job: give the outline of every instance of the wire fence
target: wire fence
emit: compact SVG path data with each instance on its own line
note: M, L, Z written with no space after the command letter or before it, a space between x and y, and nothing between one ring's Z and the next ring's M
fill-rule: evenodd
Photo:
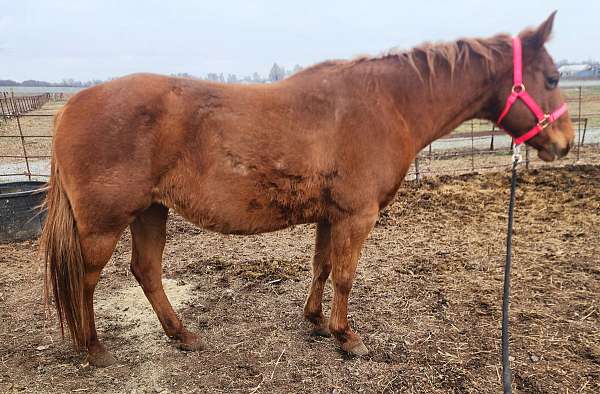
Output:
M50 173L50 163L53 116L64 104L69 95L62 93L49 93L27 96L17 96L0 91L0 181L33 180L46 180ZM478 120L473 120L463 124L447 136L435 141L420 152L407 175L407 180L420 181L423 177L435 175L449 175L505 169L509 167L512 150L512 139L490 122ZM600 86L580 86L562 90L569 105L570 115L576 131L576 136L570 155L550 165L562 165L576 163L600 163ZM528 169L548 164L534 157L532 150L526 147L524 154L524 166Z
M45 93L33 95L16 95L12 92L0 92L0 179L19 180L26 178L30 180L37 178L47 179L49 175L49 165L52 135L52 120L55 112L49 104L64 101L66 97L64 93ZM46 122L30 121L33 119L44 119Z
M4 121L11 118L40 108L49 101L51 97L50 93L28 96L15 96L13 91L12 93L5 92L1 92L0 97L0 113Z

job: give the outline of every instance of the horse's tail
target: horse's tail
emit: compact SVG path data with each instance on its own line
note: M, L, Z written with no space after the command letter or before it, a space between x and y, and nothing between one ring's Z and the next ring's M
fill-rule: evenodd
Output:
M73 340L75 346L79 348L85 345L88 327L88 318L84 308L83 284L84 274L84 262L75 220L71 206L61 182L59 169L53 153L50 177L45 204L47 211L47 219L45 223L40 241L40 245L45 262L45 289L47 303L51 287L62 333L64 336L64 325L66 324Z

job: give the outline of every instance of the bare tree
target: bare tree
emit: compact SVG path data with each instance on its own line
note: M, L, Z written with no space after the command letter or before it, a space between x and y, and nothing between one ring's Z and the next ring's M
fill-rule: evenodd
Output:
M228 74L227 81L227 83L237 83L238 81L237 76L234 74Z
M274 63L270 71L269 76L269 80L273 82L279 81L285 78L285 70L282 66L281 68L277 63Z
M215 73L208 73L207 76L207 80L217 82L219 81L219 75Z

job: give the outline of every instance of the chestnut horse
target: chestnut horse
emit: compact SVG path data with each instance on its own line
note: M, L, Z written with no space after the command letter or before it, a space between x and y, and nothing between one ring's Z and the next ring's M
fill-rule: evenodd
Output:
M419 150L472 118L497 119L511 90L513 68L511 38L505 34L485 39L462 39L452 43L426 44L406 52L392 51L380 56L320 63L275 84L240 86L145 74L129 76L81 91L72 97L56 117L51 174L47 199L48 217L41 242L47 266L47 286L52 289L62 328L65 323L76 346L87 348L87 361L96 366L106 366L116 361L98 339L94 320L93 299L95 286L123 231L129 226L132 234L131 271L143 289L167 335L189 351L202 347L199 337L186 329L168 301L161 282L161 264L169 208L202 228L226 234L254 234L274 231L298 224L316 223L316 244L312 266L314 275L303 313L317 335L334 335L344 352L362 356L368 352L360 337L347 325L348 300L362 246L376 222L380 210L391 201ZM558 71L544 47L553 26L554 13L539 28L522 31L524 82L530 95L548 112L564 102L557 87ZM574 133L568 116L564 116L528 142L546 162L567 154ZM536 125L536 118L522 102L517 102L503 121L503 128L517 136ZM331 273L334 299L329 320L322 312L323 289Z

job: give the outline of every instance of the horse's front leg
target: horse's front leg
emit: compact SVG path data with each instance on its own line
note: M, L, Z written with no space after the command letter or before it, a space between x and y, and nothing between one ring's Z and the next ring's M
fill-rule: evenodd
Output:
M331 247L332 279L334 292L331 315L329 326L330 330L341 345L343 351L356 355L366 355L368 350L359 336L350 329L347 318L348 306L348 299L352 286L362 245L372 229L378 217L378 209L374 208L332 224L331 233Z
M313 324L312 334L315 335L329 337L331 334L328 327L328 320L324 315L322 309L322 300L325 285L331 271L331 225L325 221L317 224L315 250L312 264L313 268L313 274L311 286L304 308L304 317Z

